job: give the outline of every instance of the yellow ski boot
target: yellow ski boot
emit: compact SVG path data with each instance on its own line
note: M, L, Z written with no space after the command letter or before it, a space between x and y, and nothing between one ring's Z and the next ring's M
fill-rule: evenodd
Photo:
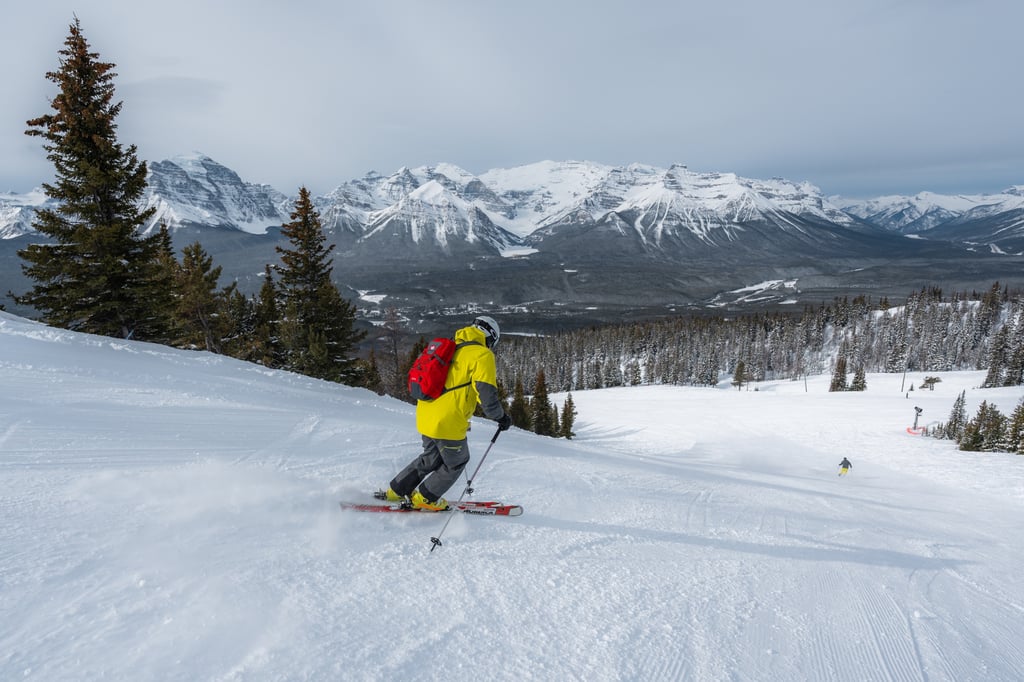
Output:
M439 498L433 502L429 501L417 490L412 493L410 500L413 508L426 511L445 511L450 507L444 498Z

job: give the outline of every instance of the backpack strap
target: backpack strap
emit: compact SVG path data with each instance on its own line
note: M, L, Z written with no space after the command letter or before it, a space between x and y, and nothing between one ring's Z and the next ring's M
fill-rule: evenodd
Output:
M438 398L451 391L467 387L471 385L473 381L471 381L451 387L451 388L444 388ZM476 341L465 341L457 344L454 352L452 356L452 362L454 362L455 354L457 354L458 350L467 345L482 345Z

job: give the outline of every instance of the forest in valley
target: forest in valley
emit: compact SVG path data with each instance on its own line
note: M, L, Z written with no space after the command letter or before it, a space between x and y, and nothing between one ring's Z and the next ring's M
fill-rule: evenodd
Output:
M945 298L941 290L932 286L910 294L902 305L892 306L886 298L873 303L869 297L844 298L796 313L769 313L738 316L682 317L637 324L586 329L551 335L514 337L500 352L499 381L517 397L525 393L568 392L569 418L575 417L570 391L651 384L713 386L727 380L739 390L756 390L757 381L798 379L815 374L832 374L830 391L865 390L867 373L935 372L988 369L982 387L1014 386L1024 384L1024 297L997 282L986 292L956 292ZM1024 452L1024 405L1018 405L1009 417L986 402L972 420L967 416L962 395L952 407L949 420L929 430L929 435L955 440L963 450ZM552 419L558 421L559 409L551 406Z

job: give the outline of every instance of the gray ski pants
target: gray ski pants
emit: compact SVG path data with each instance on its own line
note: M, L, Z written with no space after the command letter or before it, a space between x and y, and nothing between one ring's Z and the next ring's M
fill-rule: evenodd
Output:
M408 496L418 487L421 494L430 501L434 501L443 495L458 479L470 458L468 443L467 439L455 440L435 439L423 436L423 453L405 467L390 483L391 489L400 495Z

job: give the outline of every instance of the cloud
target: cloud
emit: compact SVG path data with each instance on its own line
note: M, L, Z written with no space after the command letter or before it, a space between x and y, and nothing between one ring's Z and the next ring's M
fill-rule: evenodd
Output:
M1020 171L998 160L1024 156L1024 132L1016 122L1024 101L1017 71L1024 58L1017 27L1024 24L1024 4L1011 0L944 1L870 0L854 3L740 0L727 3L557 3L523 0L513 3L441 2L336 3L306 0L288 3L184 1L156 6L124 0L58 0L9 7L0 52L9 69L9 96L0 100L0 182L38 168L11 139L22 134L23 121L46 105L43 73L53 68L68 22L76 12L94 49L119 68L118 97L125 101L120 131L150 159L201 150L251 180L289 191L302 184L319 193L365 173L447 161L476 172L546 159L578 159L609 163L687 164L696 169L810 180L830 193L920 191L934 182L990 183L992 192L1021 181Z

